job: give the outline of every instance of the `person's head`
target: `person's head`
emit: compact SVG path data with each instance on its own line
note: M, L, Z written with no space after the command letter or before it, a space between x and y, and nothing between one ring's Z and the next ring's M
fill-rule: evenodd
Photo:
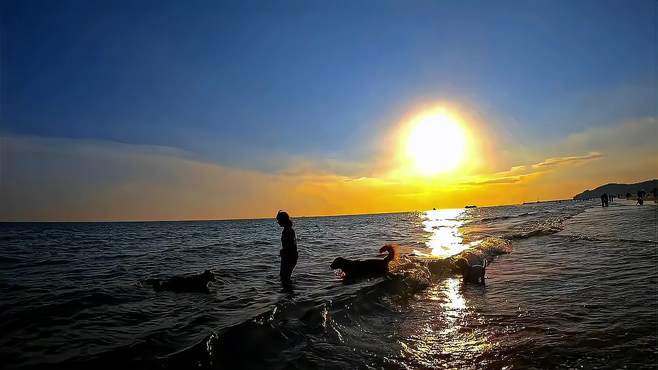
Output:
M277 214L276 219L279 225L283 227L292 227L292 222L288 213L284 211L280 210L279 210Z

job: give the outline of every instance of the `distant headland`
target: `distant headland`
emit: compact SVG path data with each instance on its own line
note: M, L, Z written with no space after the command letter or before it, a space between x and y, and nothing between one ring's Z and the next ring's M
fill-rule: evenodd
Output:
M636 196L638 191L645 191L649 197L655 197L654 193L652 193L658 185L658 180L656 179L646 181L632 184L623 184L611 183L600 186L592 190L586 190L578 194L573 197L574 200L582 200L594 198L598 198L605 193L624 197L629 193L633 199Z

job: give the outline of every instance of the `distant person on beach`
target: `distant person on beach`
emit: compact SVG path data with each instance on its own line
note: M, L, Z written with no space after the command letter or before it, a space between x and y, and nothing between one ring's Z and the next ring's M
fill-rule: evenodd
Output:
M637 205L643 205L644 197L646 193L644 190L641 190L637 192Z
M293 224L287 212L280 210L277 214L276 219L278 223L283 229L281 238L282 248L280 251L281 262L280 269L280 276L283 283L287 285L291 284L291 275L298 259L298 255L295 231L292 228Z
M608 205L608 197L607 193L603 193L600 198L601 198L601 203L602 207L607 207Z

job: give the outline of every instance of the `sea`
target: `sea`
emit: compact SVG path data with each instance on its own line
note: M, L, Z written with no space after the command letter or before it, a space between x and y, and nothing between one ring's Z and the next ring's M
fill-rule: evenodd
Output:
M3 369L554 369L654 369L658 367L658 209L653 202L640 205L621 199L604 208L596 201L556 201L519 205L349 216L293 217L300 259L294 271L292 287L282 287L278 275L281 230L274 219L220 221L76 223L0 223L0 363ZM387 276L347 283L329 266L334 258L382 258L377 251L386 243L397 243L400 254ZM209 268L216 276L207 293L156 292L146 282L150 279L200 273ZM466 283L449 269L436 268L442 261L472 252L489 260L484 285Z

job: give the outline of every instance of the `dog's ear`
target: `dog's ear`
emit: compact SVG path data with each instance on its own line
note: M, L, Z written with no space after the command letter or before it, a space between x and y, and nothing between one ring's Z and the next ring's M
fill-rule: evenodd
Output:
M205 270L203 274L207 279L211 281L215 281L215 277L214 273L209 270Z

